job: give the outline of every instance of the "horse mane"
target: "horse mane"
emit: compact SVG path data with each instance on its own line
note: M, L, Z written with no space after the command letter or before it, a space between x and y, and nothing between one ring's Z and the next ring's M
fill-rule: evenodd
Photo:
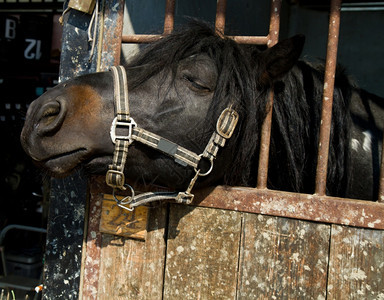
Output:
M229 103L241 114L238 127L228 145L232 152L234 158L228 172L224 176L224 184L254 186L256 182L261 125L266 115L266 108L270 86L261 86L259 80L258 60L254 58L259 51L256 46L239 45L222 34L214 31L209 25L199 21L191 21L188 27L177 31L146 48L128 64L127 68L136 68L134 78L130 78L129 84L131 88L138 86L150 78L167 68L175 74L179 62L183 59L199 53L205 53L215 61L219 75L209 115L205 122L212 122ZM269 171L269 187L297 191L305 191L313 188L315 182L310 182L307 178L314 178L318 140L323 71L301 60L290 72L276 82L273 87L275 94L272 129ZM347 91L335 90L334 119L332 130L332 138L329 159L330 164L328 180L332 185L331 189L340 190L345 178L345 161L347 152L346 148L348 136L346 123L350 122L344 113L348 104L344 95ZM342 73L336 81L347 87L348 82Z
M274 83L274 101L271 139L270 176L274 178L270 182L273 188L314 193L321 115L321 111L324 75L324 64L315 64L304 61L298 61L295 67L284 78ZM348 183L348 175L349 171L347 162L349 158L349 133L348 129L351 122L350 116L347 112L349 105L351 91L353 84L343 68L338 67L335 78L335 84L328 164L327 183L327 189L330 194L343 196L345 188ZM279 161L272 162L277 156Z

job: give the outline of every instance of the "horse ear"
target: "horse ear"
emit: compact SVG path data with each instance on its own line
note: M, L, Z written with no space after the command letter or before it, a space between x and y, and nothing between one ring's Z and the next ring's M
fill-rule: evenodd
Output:
M305 39L304 35L296 35L291 38L283 40L272 47L262 52L259 57L259 64L261 74L260 81L261 79L261 84L268 85L288 72L292 68L299 58L302 51L304 45Z

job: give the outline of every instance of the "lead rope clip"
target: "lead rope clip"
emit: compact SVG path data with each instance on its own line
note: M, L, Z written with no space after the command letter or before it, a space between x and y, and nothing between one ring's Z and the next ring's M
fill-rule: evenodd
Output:
M131 191L131 195L129 196L127 196L119 200L115 194L115 188L113 188L113 197L116 202L117 206L124 209L129 211L133 211L135 209L130 207L124 206L131 203L134 198L135 194L133 187L128 184L124 184L124 188L128 187Z

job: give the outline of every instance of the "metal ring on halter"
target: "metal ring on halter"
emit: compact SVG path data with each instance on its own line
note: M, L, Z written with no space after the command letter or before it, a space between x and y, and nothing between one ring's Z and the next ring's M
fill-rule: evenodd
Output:
M204 173L200 173L200 172L201 171L196 168L194 168L194 169L196 173L199 172L199 174L197 175L202 176L206 176L210 174L213 168L213 159L208 158L204 156L202 155L204 154L200 154L199 156L201 160L202 157L206 158L210 161L211 165L208 171Z
M127 196L120 200L115 196L115 187L113 190L113 195L115 202L116 200L117 205L121 207L121 205L130 204L128 203L132 202L133 198L135 195L135 193L133 187L128 184L124 184L125 187L129 187L131 191L131 195L129 196ZM125 208L129 210L129 209L125 207L122 208ZM128 202L127 200L128 198Z

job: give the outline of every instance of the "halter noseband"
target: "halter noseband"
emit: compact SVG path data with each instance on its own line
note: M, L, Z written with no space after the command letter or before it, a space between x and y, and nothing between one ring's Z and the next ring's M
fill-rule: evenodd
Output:
M208 175L212 170L213 166L213 162L218 152L219 148L224 146L227 139L231 137L235 129L239 116L237 112L230 107L225 108L218 119L216 126L216 130L212 135L203 153L199 155L172 142L158 135L139 127L130 115L128 96L128 89L126 72L124 67L120 66L116 66L111 68L114 80L114 97L116 116L112 122L110 134L112 141L115 145L112 165L110 165L106 175L106 183L113 188L113 194L118 206L128 210L132 210L137 206L160 200L174 200L179 203L191 204L194 196L191 191L198 177ZM175 162L183 166L189 166L194 168L195 174L185 192L151 192L135 195L133 188L129 185L125 183L124 169L129 147L134 141L142 143L174 158ZM119 201L115 195L115 189L126 190L128 186L132 194ZM210 169L204 173L197 167L202 158L208 159L211 164ZM125 128L127 131L127 135L117 135L116 128Z

